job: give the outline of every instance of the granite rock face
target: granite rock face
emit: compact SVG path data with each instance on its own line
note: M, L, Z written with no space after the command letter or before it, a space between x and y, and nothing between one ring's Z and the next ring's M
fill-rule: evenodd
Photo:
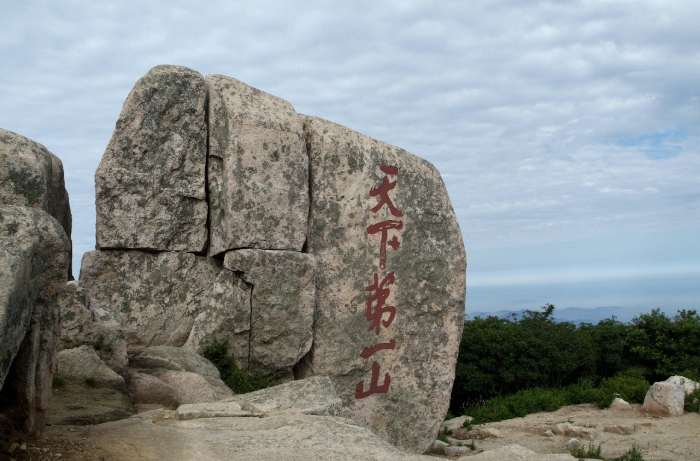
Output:
M192 69L176 66L157 66L137 82L125 102L114 133L96 173L97 244L99 249L141 249L204 252L207 242L207 208L205 184L207 129L205 118L206 89L203 77Z
M209 303L215 281L221 269L221 262L183 252L146 253L139 251L93 251L85 254L82 261L80 281L87 291L90 298L90 307L94 310L102 309L119 319L129 354L135 354L150 346L182 346L186 342L195 319Z
M248 369L253 372L267 372L280 374L282 380L293 380L292 368L310 349L313 337L313 320L315 297L315 287L314 283L315 265L313 256L296 252L245 249L226 253L224 268L239 273L241 278L252 286L250 302L251 316L249 347L250 351Z
M68 195L65 187L63 166L61 160L42 145L20 135L0 128L0 204L30 207L45 211L55 218L62 226L69 240L71 236L72 219ZM68 278L72 279L71 267L68 267Z
M110 368L122 376L126 376L128 372L128 362L126 342L123 336L120 317L110 310L106 311L102 309L90 309L87 291L79 285L79 281L70 281L58 295L57 299L61 312L61 333L60 342L63 349L69 349L84 344L92 345L99 356Z
M464 318L466 258L460 230L441 177L431 164L401 149L372 139L338 125L314 117L304 117L304 125L310 159L312 202L309 223L308 252L315 256L317 265L314 343L305 374L330 376L350 415L397 445L410 451L425 452L435 438L448 406Z
M206 79L209 96L208 114L210 134L208 177L209 183L211 232L210 255L216 255L231 249L245 248L301 250L306 238L306 228L309 206L308 183L308 159L305 148L304 134L301 122L293 108L288 102L251 87L235 79L218 75L208 75Z
M201 353L208 347L215 343L221 345L228 345L227 354L233 358L238 369L248 370L250 347L251 295L252 287L231 271L223 269L219 274L213 287L211 298L208 304L195 319L190 334L186 343L183 347Z

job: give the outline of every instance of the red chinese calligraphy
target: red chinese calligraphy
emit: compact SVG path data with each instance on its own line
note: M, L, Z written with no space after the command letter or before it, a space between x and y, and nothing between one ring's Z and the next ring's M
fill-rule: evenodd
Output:
M375 213L385 205L386 205L393 216L399 217L403 217L403 213L395 207L388 195L388 192L396 187L396 182L390 182L388 178L385 176L379 189L373 187L368 194L372 197L379 196L379 201L377 205L370 210ZM380 169L387 174L398 175L398 168L385 165L381 165Z
M377 233L381 233L380 256L379 265L380 269L385 269L386 265L386 247L387 242L395 252L400 247L400 243L397 237L395 236L390 240L388 242L388 231L391 229L399 230L403 228L403 221L388 220L368 226L367 229L368 234L372 235Z
M368 331L375 330L375 334L379 335L380 326L389 327L393 321L396 311L395 306L383 306L390 293L390 289L385 287L386 284L393 284L395 280L394 272L390 272L379 284L378 279L378 274L374 272L374 283L366 288L366 291L374 291L375 293L367 300L365 313L367 321L371 323ZM385 313L389 314L389 319L382 319Z
M362 380L357 384L355 396L356 399L362 399L374 394L381 393L387 393L390 385L391 380L389 374L390 373L385 373L384 382L380 387L378 384L379 372L380 368L378 363L374 362L372 366L372 374L369 389L364 392L364 380Z
M395 340L391 339L388 343L381 343L365 348L361 354L362 358L366 359L370 357L380 350L394 350L396 345Z

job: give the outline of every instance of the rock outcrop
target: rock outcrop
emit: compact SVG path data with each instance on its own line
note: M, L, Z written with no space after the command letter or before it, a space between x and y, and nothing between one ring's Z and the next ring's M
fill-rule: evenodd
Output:
M693 392L700 387L700 383L691 380L680 376L673 376L665 381L654 383L649 389L645 397L644 403L640 411L646 412L658 416L680 416L684 414L685 396Z
M65 187L63 166L61 160L42 145L20 135L0 128L0 204L29 207L45 211L57 220L65 232L70 242L71 234L72 220L68 194ZM69 257L68 278L72 280L72 270Z
M461 233L441 177L430 163L402 150L327 121L297 114L290 103L227 77L211 75L202 80L197 72L174 66L158 66L138 82L127 99L114 134L96 175L98 251L86 253L75 293L84 289L87 312L74 302L77 319L92 317L91 336L102 329L95 322L111 322L116 336L124 339L136 378L132 392L145 402L147 394L169 406L184 402L179 385L193 371L173 369L157 371L134 368L149 346L179 346L201 353L215 343L226 349L238 367L254 373L268 372L285 381L322 376L339 395L342 416L351 417L404 450L421 453L429 449L447 412L464 317L466 259ZM208 129L208 157L201 156ZM153 377L170 386L159 388ZM73 324L70 330L88 336Z
M59 338L59 307L56 301L56 294L65 286L70 258L70 243L62 226L46 212L31 207L0 205L0 409L26 432L31 433L42 430L51 390L51 383L56 364L56 351Z
M192 69L176 66L157 66L137 82L125 102L114 133L96 173L97 246L101 249L127 249L172 250L204 252L207 242L207 208L205 182L207 128L205 120L206 89L203 77Z

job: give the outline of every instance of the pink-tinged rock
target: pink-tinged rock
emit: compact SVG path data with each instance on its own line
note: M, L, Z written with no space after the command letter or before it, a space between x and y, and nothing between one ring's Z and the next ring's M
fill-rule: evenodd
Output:
M616 410L629 411L633 411L633 409L629 403L624 400L620 398L615 398L609 407L611 409Z
M132 372L130 375L129 390L131 393L134 405L143 404L159 404L170 409L176 409L180 404L177 390L166 382L156 377L144 373Z
M685 394L683 386L670 382L657 382L652 385L646 395L644 403L640 411L647 412L654 415L663 416L680 416L684 414Z
M42 145L20 135L0 128L0 204L31 207L48 213L61 224L69 240L71 236L72 219L68 195L65 187L63 166L61 160ZM69 262L68 277L73 279Z
M311 206L309 224L308 252L316 257L316 304L313 347L309 355L296 370L299 376L330 376L350 416L405 450L422 453L431 447L448 407L464 319L466 257L460 229L440 174L430 163L399 148L370 138L344 127L313 117L303 117L311 172ZM380 300L386 310L379 321L375 313ZM367 303L371 298L371 309L366 313Z
M216 255L231 249L245 248L301 250L305 241L309 206L308 179L308 162L302 124L293 107L286 101L251 87L235 79L218 75L208 75L206 79L209 97L209 110L208 115L210 134L208 177L209 182L211 243L209 254Z
M232 391L221 381L210 377L205 377L196 373L181 371L163 371L154 375L168 384L177 391L178 401L183 404L214 402L234 395Z
M185 252L166 252L153 254L139 251L93 251L84 254L82 262L80 280L90 299L90 309L103 311L107 317L112 316L120 322L129 355L135 354L150 346L183 346L188 338L195 319L210 301L213 285L221 269L222 262Z
M207 131L205 116L206 91L204 79L199 73L185 67L175 66L156 66L138 81L126 99L113 135L96 172L96 235L98 249L139 249L204 252L207 242L207 208L205 179Z
M263 372L278 374L282 380L293 380L292 369L310 349L313 337L313 325L315 301L315 264L313 255L290 251L259 250L245 249L226 253L224 268L237 273L251 286L250 311L250 355L247 369L256 373Z

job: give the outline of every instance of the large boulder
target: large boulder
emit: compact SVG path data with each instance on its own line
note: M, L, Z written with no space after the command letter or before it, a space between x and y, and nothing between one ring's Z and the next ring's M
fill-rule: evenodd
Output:
M235 79L218 75L208 75L206 79L209 96L208 116L210 135L208 174L210 203L211 239L209 253L214 256L230 249L245 248L301 250L306 238L306 227L309 207L308 180L308 161L301 122L292 106L286 101L251 87Z
M207 242L207 208L205 184L205 172L207 149L207 128L205 118L206 91L204 79L200 74L188 68L176 66L156 66L137 82L125 102L114 133L96 173L97 246L101 249L118 248L204 252Z
M112 312L121 319L121 326L129 355L133 355L150 346L162 345L179 347L185 344L195 319L209 302L215 281L221 269L221 262L184 252L149 253L138 251L93 251L85 254L82 261L80 280L88 293L91 310L101 309Z
M655 382L649 389L645 397L644 403L640 411L659 416L681 416L684 414L685 394L684 386L673 382Z
M29 207L0 205L0 410L12 419L24 432L33 433L42 429L51 389L51 382L56 363L56 351L59 334L59 307L55 300L56 293L65 286L70 258L70 243L61 225L46 212Z
M49 151L42 145L20 135L0 128L0 204L30 207L47 212L59 222L70 241L72 221L68 195L65 187L63 166L61 160ZM68 278L72 279L71 268L69 259Z
M226 253L224 267L239 274L241 278L251 285L250 307L251 311L250 320L249 361L247 369L253 372L267 372L279 374L282 380L293 380L292 368L310 349L313 337L313 321L315 297L315 287L314 283L315 265L313 256L291 251L279 251L246 249Z
M377 141L346 128L318 118L303 117L311 174L311 205L309 223L308 252L316 257L316 305L313 348L308 363L299 375L330 375L350 415L398 446L414 452L425 452L434 440L448 407L465 313L466 258L460 230L440 174L431 164L399 148Z
M100 309L99 306L89 307L89 299L86 290L76 281L70 281L58 295L58 302L61 312L61 345L63 349L70 349L84 344L91 345L106 364L113 370L122 376L126 376L128 372L128 361L126 344L121 327L121 317L116 315L113 310Z

